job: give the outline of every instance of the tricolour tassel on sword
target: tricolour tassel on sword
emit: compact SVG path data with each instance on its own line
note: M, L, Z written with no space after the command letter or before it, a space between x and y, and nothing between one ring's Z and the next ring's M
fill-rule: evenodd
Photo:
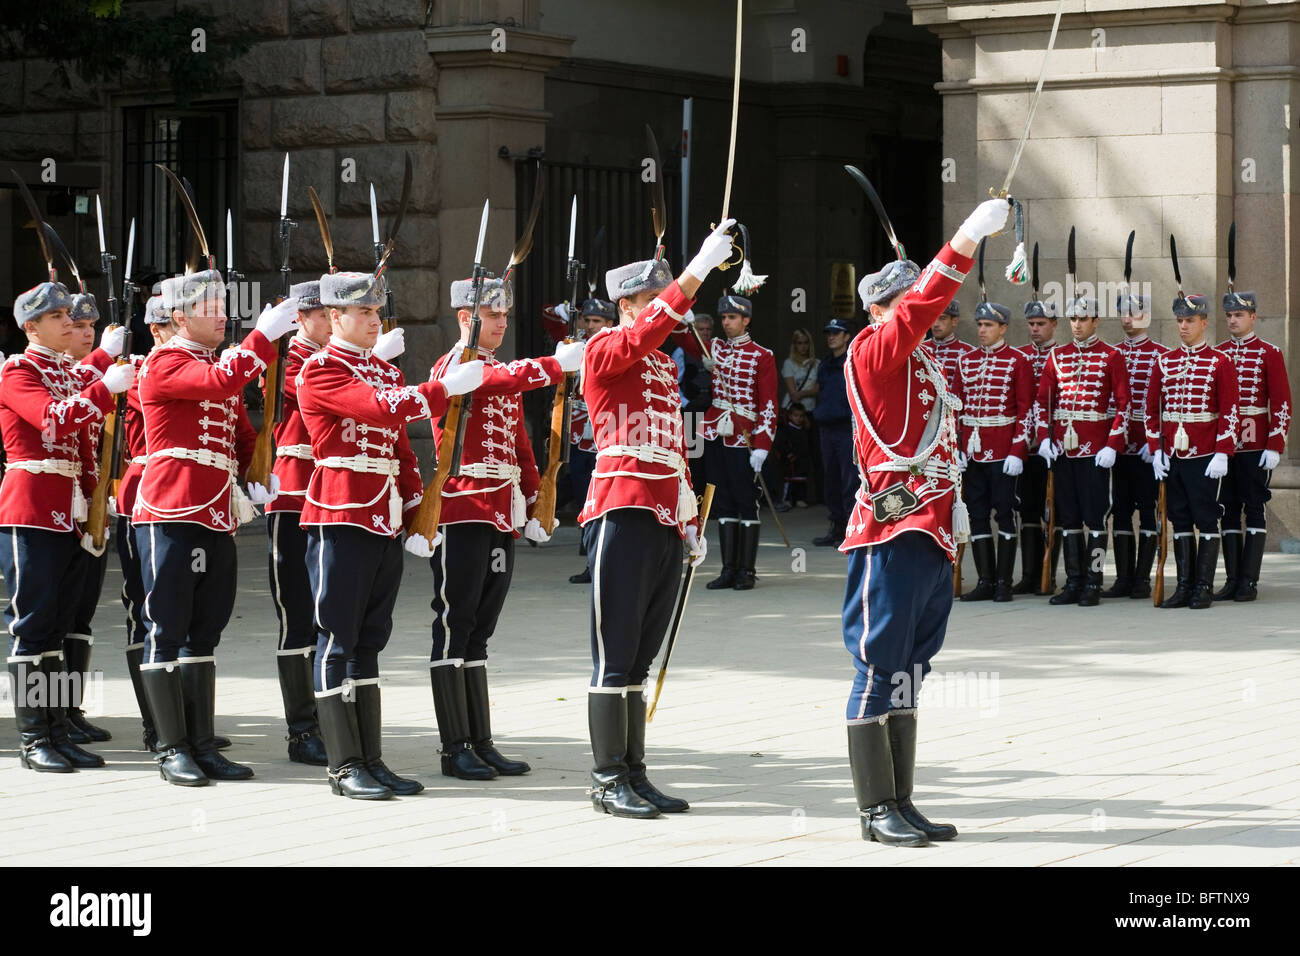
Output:
M741 295L748 295L762 287L768 277L767 275L754 275L749 259L745 258L742 262L741 269L737 281L732 287L735 292Z
M1006 268L1005 274L1008 281L1016 285L1025 284L1029 279L1029 272L1026 252L1023 242L1018 242L1012 259Z

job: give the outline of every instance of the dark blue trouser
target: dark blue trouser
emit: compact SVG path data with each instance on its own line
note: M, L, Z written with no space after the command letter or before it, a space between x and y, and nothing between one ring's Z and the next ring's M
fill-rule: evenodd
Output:
M441 661L481 662L487 659L487 642L494 632L512 580L515 546L514 536L484 522L467 522L440 526L443 537L430 560L434 581L431 665Z
M60 655L64 638L71 624L75 605L68 599L80 593L80 554L84 553L76 533L14 526L0 527L0 564L8 589L10 599L4 614L9 634L8 661L37 660L43 655Z
M116 519L115 540L124 579L121 594L122 603L126 612L126 649L143 648L145 631L142 613L145 596L139 553L130 521L126 516L120 516Z
M1210 455L1191 458L1175 457L1171 459L1167 483L1167 498L1168 518L1175 534L1182 535L1191 533L1194 527L1204 536L1218 535L1221 511L1219 501L1221 479L1212 479L1203 474L1210 461Z
M1017 478L1004 474L1002 461L986 462L971 461L963 476L963 491L970 518L971 538L992 537L990 516L996 517L999 533L1005 537L1015 537L1017 529L1016 512L1019 503L1016 496Z
M903 532L886 543L853 549L848 556L848 574L842 615L844 643L854 658L856 673L846 709L846 718L851 722L886 716L891 710L915 708L922 678L930 671L930 661L942 646L953 601L953 566L946 553L924 532Z
M267 515L269 583L279 625L276 653L301 656L304 648L315 647L317 638L313 615L313 595L306 562L307 536L299 524L299 512L277 511Z
M664 639L671 620L683 566L683 548L676 527L659 524L654 513L640 508L615 509L584 525L592 577L592 609L591 650L594 664L590 690L632 688L642 686Z
M711 514L715 517L753 521L757 521L755 474L749 463L750 449L743 447L732 448L726 446L722 437L705 442L705 456L706 480L716 485Z
M142 670L185 658L211 657L233 612L237 583L237 562L234 534L183 521L135 525L133 529L140 560L142 584L146 595L142 613L145 629L145 644Z
M1242 517L1244 512L1246 528L1257 533L1266 529L1265 504L1272 498L1269 486L1272 473L1260 467L1262 450L1237 452L1229 461L1229 470L1221 485L1219 500L1223 508L1222 525L1223 533L1240 533L1242 526Z
M379 676L378 654L385 648L392 630L392 614L400 586L403 568L403 548L400 539L374 534L354 525L336 524L307 527L307 563L313 595L317 645L313 669L315 693L319 696L342 689L345 681L377 681Z
M1112 470L1111 493L1114 534L1132 533L1133 515L1137 511L1140 530L1153 533L1157 531L1156 512L1157 486L1152 466L1137 455L1119 455Z
M830 513L830 520L840 525L846 525L853 510L855 496L859 481L853 458L852 426L848 423L832 425L820 425L820 432L824 490L823 499Z
M1095 456L1068 457L1062 454L1053 462L1055 503L1055 525L1063 531L1081 531L1086 524L1089 531L1104 535L1106 531L1106 520L1110 510L1110 475L1108 470L1097 466Z
M92 623L102 591L108 560L107 547L102 555L96 556L82 548L78 557L76 574L80 579L80 595L74 606L70 633L89 638L92 634Z

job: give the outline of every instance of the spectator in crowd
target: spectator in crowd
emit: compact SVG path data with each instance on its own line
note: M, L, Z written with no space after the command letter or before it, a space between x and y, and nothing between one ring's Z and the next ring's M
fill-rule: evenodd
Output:
M815 409L818 390L817 375L818 363L813 349L811 335L806 329L800 328L795 330L792 336L789 352L782 366L781 373L784 384L784 392L781 399L781 407L788 410L794 402L801 402L807 412Z
M851 338L850 328L843 320L833 319L824 327L829 355L821 360L817 371L818 401L812 415L819 428L823 470L824 500L829 511L830 525L828 533L812 541L817 546L837 547L843 541L857 486L856 467L853 460L852 424L844 374L847 351Z
M781 490L781 501L774 506L777 512L789 511L792 506L806 507L808 487L812 465L812 457L810 419L803 402L795 401L789 405L786 422L779 427L773 445L773 453L770 457L775 460L777 469L776 487Z

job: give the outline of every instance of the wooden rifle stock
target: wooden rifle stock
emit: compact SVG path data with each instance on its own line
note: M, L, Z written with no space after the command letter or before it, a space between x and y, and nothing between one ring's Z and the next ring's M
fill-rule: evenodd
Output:
M283 380L280 374L282 364L278 352L268 364L265 373L263 419L262 425L258 432L246 478L247 483L256 483L268 488L270 475L272 471L275 447L273 433L277 421L274 413L275 403L275 388L277 380L282 384Z
M1158 539L1157 544L1157 563L1154 583L1152 593L1153 605L1158 607L1165 599L1165 569L1167 554L1167 483L1163 480L1159 483L1157 506Z
M555 530L556 487L559 470L565 459L564 451L568 441L567 427L569 418L567 397L575 374L566 374L557 386L553 401L550 428L550 440L547 465L542 475L532 514L549 536Z
M119 416L111 411L105 417L99 453L99 478L92 494L88 509L87 525L94 553L101 554L106 542L108 497L116 483L118 469L114 467L115 433ZM124 403L121 394L118 398L119 409Z
M1054 590L1052 578L1052 556L1055 527L1054 474L1049 463L1047 472L1046 495L1047 518L1045 528L1045 541L1044 556L1039 590L1041 594L1048 594Z
M959 597L963 589L962 576L962 563L966 546L965 543L959 543L957 547L954 569L954 578L953 593L954 597Z
M450 474L457 426L461 418L464 395L452 396L443 421L443 429L437 452L437 466L434 476L426 486L420 503L408 531L408 535L418 535L426 539L433 548L440 522L442 490ZM477 350L466 348L465 353L475 357Z

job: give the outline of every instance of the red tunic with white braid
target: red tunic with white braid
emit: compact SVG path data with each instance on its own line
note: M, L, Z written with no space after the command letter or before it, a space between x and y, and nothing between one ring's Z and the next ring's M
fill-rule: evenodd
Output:
M1046 361L1035 404L1035 446L1049 436L1067 457L1093 457L1104 447L1111 447L1118 453L1124 449L1130 398L1128 377L1120 351L1094 335L1084 344L1073 341L1055 347Z
M249 422L241 394L243 387L263 372L276 351L276 345L255 329L238 345L227 348L219 359L213 351L178 335L149 352L139 372L139 394L144 417L147 463L137 490L131 523L179 522L199 524L217 531L233 532L239 521L237 510L243 494L238 484L250 461L256 433Z
M1125 443L1122 453L1126 455L1138 455L1146 444L1145 423L1145 404L1152 369L1157 358L1169 351L1167 347L1155 342L1144 334L1134 338L1125 337L1118 345L1129 377L1130 394Z
M580 451L594 452L596 447L587 406L584 400L575 398L572 405L570 435L571 444Z
M540 484L540 476L525 426L521 393L558 383L564 376L555 357L527 358L504 364L496 360L490 350L481 349L477 352L486 365L483 383L473 392L462 452L460 475L447 478L442 491L441 524L486 523L517 537L535 501ZM458 363L465 346L459 345L438 360L431 371L430 380L437 381ZM441 441L444 422L438 421L434 428L435 446Z
M443 415L449 402L443 385L433 381L416 386L405 386L400 369L364 350L333 338L329 344L305 361L296 381L298 408L310 439L315 466L306 491L300 526L350 524L380 536L397 537L422 499L423 488L417 462L405 430L408 423Z
M966 355L976 350L976 347L961 340L954 333L944 339L932 338L929 343L933 350L934 354L943 367L947 384L950 390L955 387L961 359Z
M124 415L125 422L116 426L125 428L123 443L123 466L118 484L116 504L118 514L129 518L133 511L140 480L143 474L146 457L146 445L143 414L137 382L128 389L126 407ZM136 370L138 376L144 357L133 355L131 361Z
M661 525L676 527L681 535L687 525L698 525L698 516L688 517L679 510L690 496L676 364L658 348L694 302L673 281L630 324L603 329L589 339L583 358L582 384L595 436L597 460L579 522L582 526L617 508L637 508L652 511Z
M311 441L298 405L296 379L305 361L322 348L307 338L300 331L290 340L285 368L283 421L273 430L276 455L273 472L279 479L279 493L264 509L268 514L279 511L302 512L307 487L315 467L311 452Z
M8 357L0 371L0 433L3 437L7 465L0 488L0 525L70 532L76 530L73 515L82 457L81 436L91 423L100 423L114 404L114 397L99 380L84 385L72 362L62 354L34 344L21 353Z
M961 356L954 392L964 405L960 417L960 447L971 461L986 462L1001 461L1011 455L1023 460L1027 455L1028 436L1026 426L1033 401L1032 374L1028 360L1022 352L1000 341L992 347L974 349Z
M750 435L753 449L770 450L775 436L776 419L777 371L773 353L768 349L756 343L746 333L732 339L714 338L710 345L714 367L713 371L712 405L702 420L702 434L707 441L722 435L724 446L734 448L747 448L746 437ZM730 434L718 423L729 418L732 426Z
M861 482L840 551L883 543L906 531L928 534L953 559L957 545L952 531L954 490L959 479L956 412L962 405L949 391L943 367L923 336L956 293L974 261L945 245L895 306L893 318L882 325L869 325L851 341L845 366L846 384L854 419L854 444ZM883 491L902 481L921 505L915 511L895 519L876 520L869 495ZM929 455L910 470L906 463L929 449Z
M1232 360L1238 375L1239 451L1273 451L1280 454L1284 448L1292 415L1291 392L1282 352L1278 347L1261 339L1254 332L1241 338L1231 337L1216 348Z
M1146 440L1152 454L1162 449L1171 457L1190 458L1222 453L1232 457L1236 446L1238 419L1238 392L1236 372L1230 358L1203 342L1197 346L1172 349L1157 358L1150 377L1145 408Z
M98 421L92 421L79 435L80 452L82 464L80 482L84 494L88 501L97 484L99 477L99 451L106 418ZM95 349L82 360L71 366L71 371L82 388L102 379L104 371L113 364L113 360L101 349Z

